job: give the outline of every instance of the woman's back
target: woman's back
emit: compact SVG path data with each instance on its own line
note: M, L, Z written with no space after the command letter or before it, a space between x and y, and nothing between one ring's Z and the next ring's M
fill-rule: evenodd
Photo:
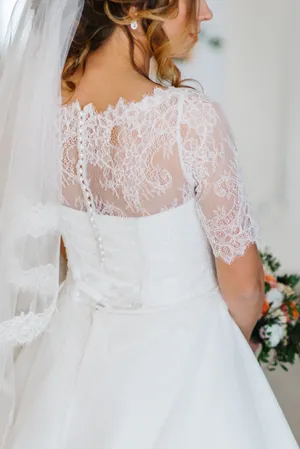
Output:
M140 217L156 214L181 205L194 198L201 222L208 236L215 254L231 262L239 255L243 254L246 247L256 239L256 230L243 188L237 163L235 146L226 123L223 119L217 106L210 102L203 94L188 88L156 88L151 95L146 95L139 101L128 103L122 98L114 105L99 113L91 103L83 107L77 101L62 107L63 151L63 205L94 214L111 215L123 217ZM220 189L215 188L216 183L220 185Z
M20 449L26 441L31 449L83 449L175 449L204 447L208 449L252 449L258 444L259 449L296 449L296 444L248 344L231 317L218 288L209 242L216 256L227 264L247 252L248 246L256 240L256 230L242 184L232 137L217 107L199 93L191 90L171 88L157 91L136 103L126 104L121 99L116 106L99 114L91 104L82 110L77 102L63 108L63 200L60 224L68 255L68 275L59 293L58 309L44 337L24 351L18 359L16 417L7 438L4 449Z
M152 94L144 96L140 101L127 103L122 97L115 106L109 106L104 112L98 112L93 104L89 104L81 109L78 100L62 108L64 141L63 162L63 182L64 204L71 207L87 210L78 174L78 139L82 138L85 171L95 203L96 212L107 215L128 216L141 216L154 214L183 203L185 199L184 193L188 188L181 168L178 138L180 133L179 110L180 99L187 95L187 91L174 88L164 89L156 88ZM188 200L194 192L185 192Z
M4 87L0 89L2 104L7 100L8 110L0 124L0 147L5 149L4 206L1 210L0 257L1 262L0 279L1 292L0 319L1 362L0 367L0 447L6 449L200 449L296 449L296 444L247 342L260 312L263 298L263 282L261 261L255 244L257 231L243 185L232 135L218 107L197 91L181 87L183 83L173 58L185 56L197 40L201 22L213 18L205 0L155 0L150 2L131 0L55 0L39 2L27 0L10 57L5 60ZM69 257L67 279L59 286L59 250L62 237ZM156 75L163 85L156 89L149 76L150 58L157 62ZM11 344L24 345L15 361Z

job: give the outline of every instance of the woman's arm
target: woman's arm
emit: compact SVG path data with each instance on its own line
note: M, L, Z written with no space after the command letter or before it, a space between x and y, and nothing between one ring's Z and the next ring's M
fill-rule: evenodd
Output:
M183 144L182 158L186 179L194 183L195 188L197 208L200 220L212 249L215 258L218 282L222 294L232 316L245 336L249 340L253 329L261 313L264 299L264 280L262 264L256 244L258 237L258 229L252 214L239 164L235 143L229 126L219 106L202 97L193 93L185 104L183 110L182 128Z
M61 239L61 243L60 248L62 258L65 260L66 263L68 261L67 256L67 254L65 246L62 237Z
M67 274L68 266L68 261L66 249L62 238L61 237L60 254L60 268L59 279L61 284L65 279Z
M261 314L264 300L264 278L263 269L259 253L255 244L251 244L246 250L245 254L234 261L230 264L225 263L222 259L216 257L216 262L217 276L220 289L225 301L228 306L230 314L241 330L247 340L249 341L254 327Z

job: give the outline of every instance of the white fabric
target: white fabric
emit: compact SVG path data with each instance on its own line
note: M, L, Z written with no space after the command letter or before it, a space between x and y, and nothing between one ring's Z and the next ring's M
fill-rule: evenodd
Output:
M1 293L0 308L0 342L22 343L33 340L38 334L32 334L32 323L43 318L46 324L51 317L58 292L59 252L60 245L59 212L61 187L60 172L61 149L62 147L60 127L60 90L61 74L67 53L83 3L81 0L53 0L37 4L36 0L19 0L11 21L4 53L1 60L0 103L6 106L0 110L0 154L1 160L0 203L1 207L0 220L0 289Z
M59 218L61 191L60 169L61 153L60 111L61 95L60 90L62 69L80 16L84 0L18 0L0 61L0 164L1 168L0 189L0 394L0 445L8 423L12 420L15 397L14 379L13 344L31 342L46 328L54 311L59 289L59 257L60 239Z
M256 238L256 231L237 166L234 146L216 108L201 94L185 90L171 89L167 91L156 90L153 96L144 98L141 102L127 105L121 99L117 107L100 114L88 105L81 114L78 103L63 108L64 149L63 154L63 203L60 210L60 230L68 253L68 273L58 296L57 310L44 334L20 352L16 361L16 382L17 392L13 422L9 428L2 449L180 449L254 449L297 449L297 444L250 348L230 316L218 289L211 248L230 263ZM83 163L78 166L77 143L78 137L85 142ZM100 232L105 258L99 250L98 237ZM148 117L157 118L152 128ZM140 154L132 141L139 142ZM231 245L233 236L238 244ZM75 172L81 165L82 173ZM85 126L78 127L78 120Z
M62 203L72 208L121 217L150 215L181 205L195 196L199 216L215 255L230 263L243 254L248 246L258 240L257 226L252 216L240 173L235 145L228 126L221 113L218 106L209 101L202 93L189 89L170 88L166 90L158 88L138 102L126 103L122 98L115 107L111 107L99 114L92 105L88 105L81 111L78 102L62 107ZM15 197L24 210L18 222L18 228L12 234L14 245L21 245L17 238L25 245L21 261L19 251L6 278L14 288L17 304L22 313L11 320L4 320L0 325L0 341L21 344L28 343L36 338L48 325L56 306L58 283L59 214L55 202L55 194L44 204L34 197L31 207L23 193ZM82 135L84 150L85 165L84 169L85 187L81 184L78 169L78 144L80 119L83 121ZM55 176L51 168L45 176L55 188ZM53 191L47 185L43 186L47 194ZM33 182L45 179L33 177ZM12 255L17 250L12 248ZM38 190L40 196L43 190Z
M87 183L92 194L96 212L107 215L116 215L122 217L151 215L185 203L196 195L198 212L215 255L230 263L243 254L249 244L257 241L257 227L253 219L241 176L235 145L229 128L218 106L207 99L204 94L187 88L182 89L170 88L166 90L157 88L152 95L147 95L139 102L126 103L121 97L117 105L99 113L91 103L85 106L82 112L78 101L63 107L63 133L64 137L63 174L63 200L65 205L81 210L87 210L88 206L82 192L76 167L78 159L78 126L81 112L83 117L82 140L85 154Z
M95 218L101 231L106 254L106 268L103 272L93 230L86 213L62 206L61 230L68 251L69 265L68 276L59 294L59 308L45 334L23 350L17 359L17 395L15 419L3 449L200 449L294 449L298 447L252 352L240 331L231 318L217 287L210 248L192 199L180 206L151 216L124 218L100 215Z

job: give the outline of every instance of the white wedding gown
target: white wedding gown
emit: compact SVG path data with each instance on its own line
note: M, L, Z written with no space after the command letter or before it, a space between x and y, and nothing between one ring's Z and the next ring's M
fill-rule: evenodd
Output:
M3 449L297 449L296 442L257 361L239 329L232 319L218 289L212 253L229 263L243 254L248 245L256 241L257 231L245 193L231 134L217 107L202 94L193 90L170 88L166 90L159 89L135 104L122 101L99 114L91 104L81 110L78 101L62 108L64 139L63 168L63 203L61 207L61 232L68 254L68 274L61 286L56 310L50 324L41 337L21 351L17 359L17 395L14 418Z

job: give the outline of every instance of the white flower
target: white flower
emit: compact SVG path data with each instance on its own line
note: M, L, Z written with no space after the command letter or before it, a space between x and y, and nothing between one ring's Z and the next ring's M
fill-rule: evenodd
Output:
M278 282L277 286L280 292L281 292L287 296L289 297L290 296L294 294L295 293L293 289L289 286L279 283Z
M284 337L284 330L282 326L278 324L274 324L269 326L265 326L265 333L266 331L268 341L268 345L272 348L276 347Z
M281 306L282 303L284 299L284 296L282 292L275 288L271 288L266 295L267 300L269 304L273 303L272 304L270 309L271 311Z
M271 313L272 318L277 318L277 320L279 323L280 324L286 324L288 322L288 318L286 314L279 308L275 310Z

